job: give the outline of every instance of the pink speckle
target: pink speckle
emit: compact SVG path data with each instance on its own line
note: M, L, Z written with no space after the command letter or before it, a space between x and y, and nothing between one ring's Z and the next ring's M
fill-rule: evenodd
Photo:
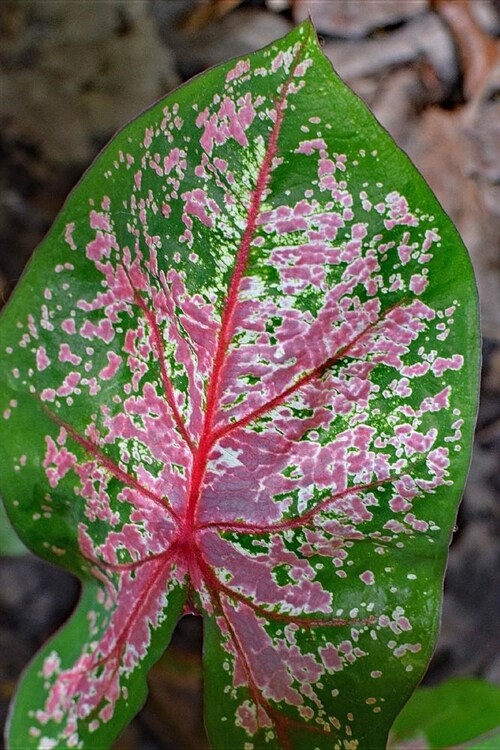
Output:
M114 339L114 330L108 318L103 320L99 321L98 325L93 324L90 320L86 320L82 327L80 329L80 335L85 338L90 339L98 338L108 344Z
M46 436L46 449L43 464L50 486L53 488L57 487L59 483L74 466L76 462L76 458L74 454L70 453L65 446L59 447L50 436Z
M200 144L207 154L211 155L215 145L222 145L232 138L242 147L247 147L249 143L245 133L255 119L256 113L252 100L251 94L247 93L244 97L240 97L236 103L228 97L224 97L218 111L209 116L208 110L204 110L197 118L196 123L198 127L203 127L204 131L200 139Z
M429 529L429 525L426 521L417 519L413 513L408 513L404 518L405 522L410 526L416 531L425 532Z
M239 78L250 71L250 62L247 58L246 60L239 60L235 67L228 72L226 76L226 82L230 82Z
M464 360L462 355L455 354L450 358L437 357L433 363L431 367L432 372L436 377L440 377L446 370L453 370L457 371L461 369L463 365Z
M64 379L61 385L57 390L57 395L64 397L68 396L74 393L76 388L79 383L81 378L81 374L76 371L69 373Z
M108 232L112 229L108 218L105 214L96 212L95 210L92 210L90 214L90 227L93 229L99 229Z
M185 201L183 218L186 225L191 230L190 222L184 219L190 215L196 216L206 227L212 228L214 224L213 216L220 213L220 208L214 200L208 197L207 193L199 187L193 190L182 194L182 197Z
M60 669L61 661L59 655L54 650L45 660L43 666L43 675L45 679L49 679L55 673Z
M108 365L101 369L99 373L99 378L105 380L109 380L113 378L117 371L122 361L122 357L118 356L113 352L107 352Z
M61 324L61 329L66 333L70 335L72 335L76 334L76 327L75 322L73 318L69 318L64 320Z
M412 507L410 502L398 495L390 500L389 505L393 512L401 512L408 511Z
M36 352L36 359L37 367L38 371L42 371L46 369L52 363L48 356L46 350L44 346L39 346Z
M52 402L54 401L56 396L56 392L54 389L50 388L45 388L47 389L43 389L40 395L41 400L44 401Z
M316 151L327 148L325 141L321 138L316 138L314 139L304 140L300 142L299 146L295 149L295 153L309 155L313 154L315 150Z
M390 218L385 220L384 223L387 230L393 229L396 225L411 226L418 226L419 222L418 218L410 212L407 200L396 191L394 191L386 196L386 204L388 213Z
M375 581L375 577L373 572L369 570L362 572L359 577L361 581L367 585L373 585Z
M71 222L66 225L64 234L64 238L66 242L72 250L76 250L77 248L73 238L73 233L75 229L75 223Z
M428 284L428 279L421 275L415 274L411 276L409 287L411 291L418 295L424 291Z
M330 670L339 671L343 669L343 664L340 656L337 649L331 644L329 644L325 647L321 647L317 650L325 667Z
M424 375L430 370L430 365L426 362L418 362L412 365L408 365L401 368L401 374L408 378L419 377Z
M412 630L412 628L411 624L407 618L403 616L397 619L397 624L401 631L403 631L407 632Z
M60 345L59 351L58 358L61 363L65 363L68 362L74 365L79 365L82 361L80 356L74 354L67 343L65 343Z
M224 173L227 171L228 165L227 161L218 157L215 157L213 161L214 161L214 165L218 171Z
M116 248L116 241L113 235L108 233L104 234L98 229L96 238L86 245L86 254L89 259L99 261L104 257L109 258L112 248Z
M425 238L421 249L425 252L431 247L433 243L438 241L442 238L433 230L425 230Z
M170 173L175 167L179 167L181 170L186 168L186 155L185 151L180 149L176 147L171 150L164 160L164 171L166 175L170 174Z
M450 386L447 386L434 396L425 398L421 405L421 411L423 412L427 411L436 412L449 407L449 399L451 391Z

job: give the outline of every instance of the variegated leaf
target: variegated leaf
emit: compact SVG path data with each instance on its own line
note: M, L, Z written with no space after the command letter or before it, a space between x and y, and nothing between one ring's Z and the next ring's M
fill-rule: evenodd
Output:
M446 552L468 461L478 373L476 297L470 264L458 235L417 172L359 101L335 76L308 22L267 49L216 68L180 88L129 125L109 145L74 191L3 315L0 328L3 427L1 484L9 515L23 540L36 552L77 573L83 580L82 600L71 621L36 658L22 680L10 719L9 748L107 747L144 700L146 672L165 647L182 612L201 613L205 624L206 724L213 748L305 750L384 748L391 723L425 669L435 637Z

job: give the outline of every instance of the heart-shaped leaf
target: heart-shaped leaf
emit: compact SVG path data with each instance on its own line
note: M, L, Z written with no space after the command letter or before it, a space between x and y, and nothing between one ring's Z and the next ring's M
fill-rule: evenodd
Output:
M383 748L393 720L423 672L434 643L447 547L468 463L478 375L477 306L470 262L457 234L419 175L357 98L336 78L308 22L271 47L214 69L182 87L134 121L114 139L75 189L4 313L1 323L3 440L1 446L2 488L11 521L29 548L77 573L84 583L81 602L74 616L32 663L22 680L10 719L9 748L106 747L145 700L147 670L165 648L177 620L186 610L204 615L207 729L213 748L308 750Z

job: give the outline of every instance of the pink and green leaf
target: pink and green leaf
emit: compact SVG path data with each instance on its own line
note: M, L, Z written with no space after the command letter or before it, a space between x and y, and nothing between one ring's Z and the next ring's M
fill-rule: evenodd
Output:
M147 671L166 647L178 618L186 611L202 614L205 628L206 722L212 747L279 750L384 748L391 724L426 667L437 631L443 571L451 532L468 465L477 394L478 362L477 301L470 262L458 235L418 173L358 99L341 83L321 51L309 22L268 48L211 70L169 95L120 132L83 178L36 255L1 319L3 441L0 447L2 492L11 521L29 548L82 577L82 600L72 619L27 669L11 712L9 748L106 747L145 700Z

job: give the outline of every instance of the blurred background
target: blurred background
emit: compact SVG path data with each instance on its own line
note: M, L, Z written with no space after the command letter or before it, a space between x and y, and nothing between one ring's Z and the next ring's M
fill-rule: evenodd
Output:
M484 341L482 392L472 465L453 540L446 581L441 635L425 681L433 685L453 675L475 675L500 684L500 271L500 0L0 0L0 305L6 301L33 250L47 232L70 189L114 132L158 98L204 68L265 46L311 14L327 54L340 76L367 102L379 120L416 164L457 226L471 254L479 287ZM20 671L38 647L70 613L78 595L78 584L62 571L27 554L0 558L0 729ZM201 716L200 625L196 618L184 618L176 633L171 654L152 671L148 704L118 743L119 750L202 750L205 746Z

